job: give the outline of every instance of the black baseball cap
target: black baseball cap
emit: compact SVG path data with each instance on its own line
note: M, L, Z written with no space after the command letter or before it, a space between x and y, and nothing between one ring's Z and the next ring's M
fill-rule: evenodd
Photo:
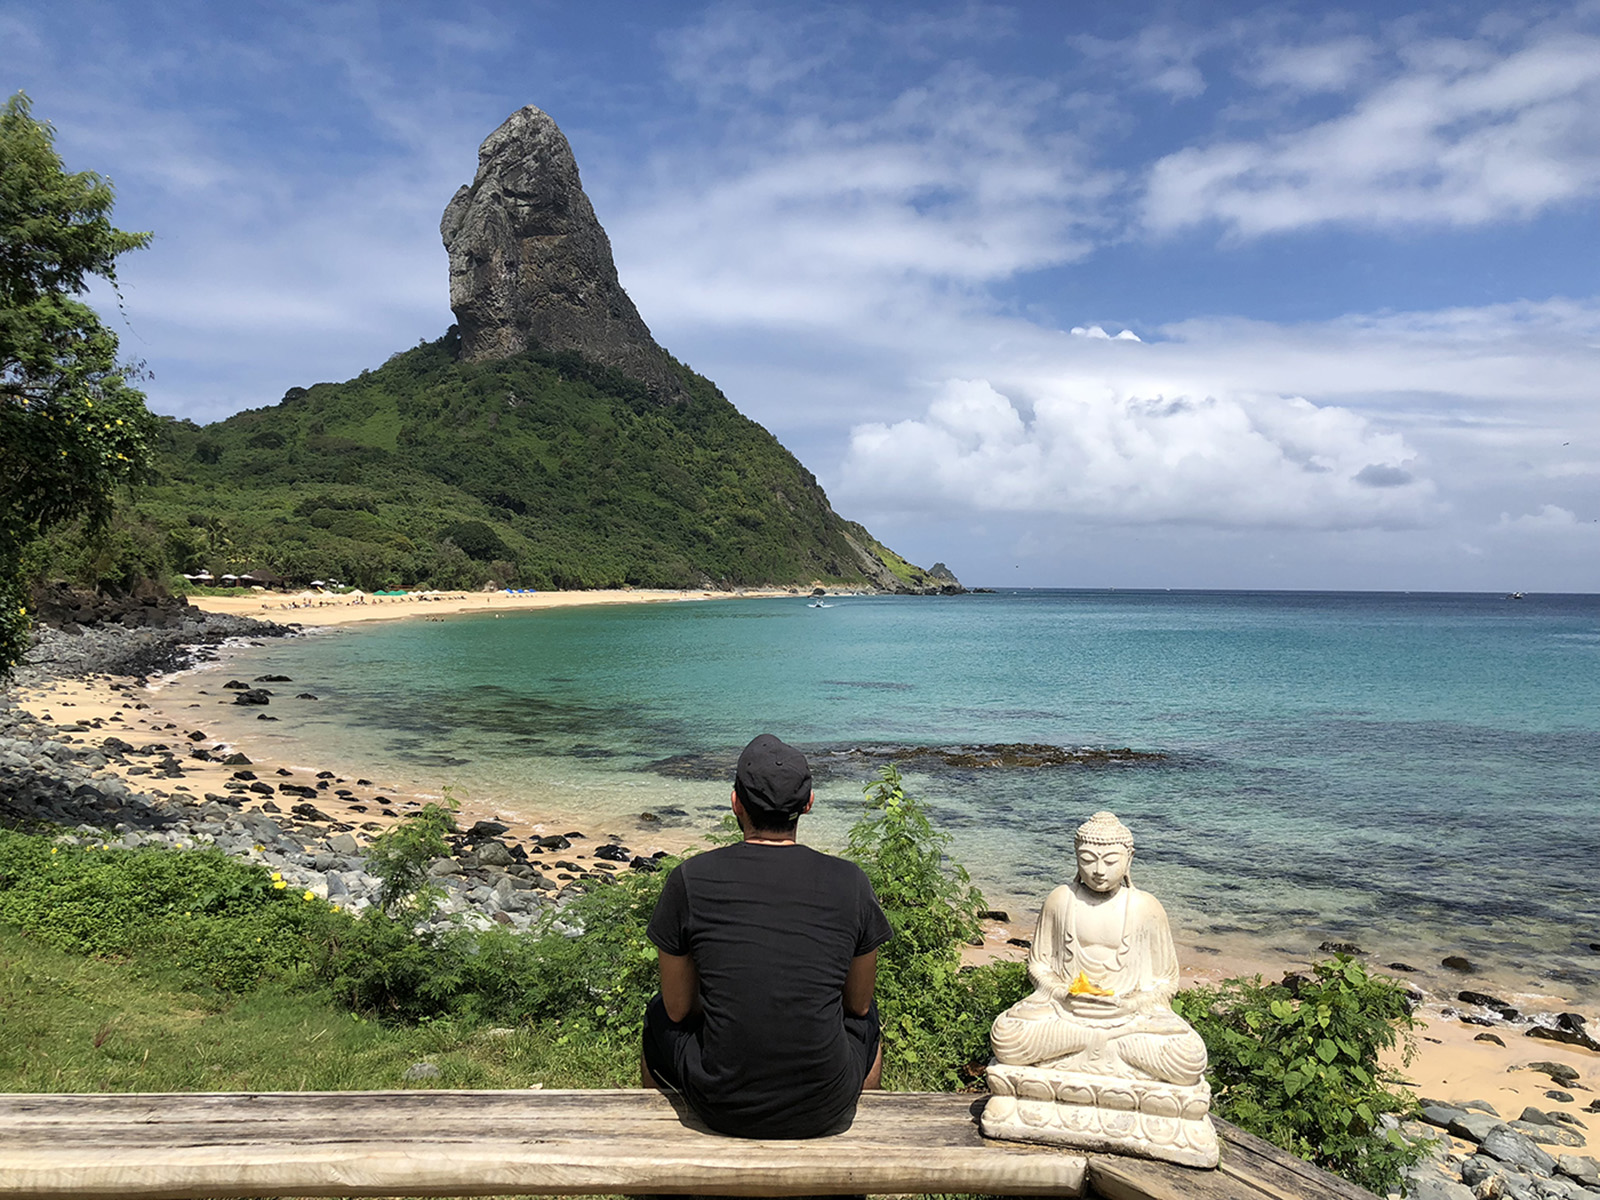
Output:
M740 801L746 808L796 818L805 807L812 793L814 780L804 754L770 734L760 734L743 749L737 764L734 787Z

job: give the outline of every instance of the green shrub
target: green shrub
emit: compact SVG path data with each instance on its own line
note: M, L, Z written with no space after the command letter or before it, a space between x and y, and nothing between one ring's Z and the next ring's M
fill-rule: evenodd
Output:
M879 954L877 995L883 1027L886 1087L947 1090L975 1083L989 1057L989 1030L995 1016L1029 990L1023 963L999 963L963 969L960 947L978 934L984 901L964 869L945 855L948 835L935 831L921 803L905 793L899 772L891 763L866 790L867 811L851 830L847 852L867 874L896 935Z
M439 889L428 886L429 868L432 861L448 854L452 848L444 836L457 830L453 812L459 805L447 791L443 805L429 802L419 812L409 815L373 840L368 851L368 871L382 881L379 900L384 910L392 915L407 907L430 909Z
M1347 954L1312 965L1310 976L1289 976L1284 983L1263 984L1259 977L1179 992L1172 1006L1197 1029L1208 1047L1214 1112L1284 1149L1380 1194L1397 1190L1403 1168L1421 1158L1424 1146L1377 1127L1383 1114L1403 1114L1415 1109L1415 1098L1388 1085L1378 1062L1379 1054L1403 1042L1404 1062L1415 1052L1410 1031L1417 1025L1401 986L1371 974Z
M456 1010L465 982L464 966L473 936L468 932L414 934L408 922L393 919L378 908L369 909L328 945L318 976L338 1001L361 1015L393 1021L416 1022L449 1016Z
M114 957L159 948L167 965L186 981L234 993L249 990L266 978L315 966L347 917L309 894L293 891L263 867L238 862L214 850L91 848L54 845L44 838L0 830L0 920L45 945L78 954Z

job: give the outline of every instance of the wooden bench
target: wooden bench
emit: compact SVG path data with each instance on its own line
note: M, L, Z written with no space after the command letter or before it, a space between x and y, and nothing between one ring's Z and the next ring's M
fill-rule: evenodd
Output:
M1371 1195L1222 1122L1223 1165L1211 1172L1134 1159L983 1140L976 1125L984 1097L958 1094L867 1093L849 1132L807 1141L749 1141L712 1134L677 1102L657 1092L640 1090L412 1091L395 1092L228 1094L0 1094L0 1200L28 1197L462 1196L492 1194L619 1194L794 1195L934 1192L1103 1197L1112 1200L1371 1200Z

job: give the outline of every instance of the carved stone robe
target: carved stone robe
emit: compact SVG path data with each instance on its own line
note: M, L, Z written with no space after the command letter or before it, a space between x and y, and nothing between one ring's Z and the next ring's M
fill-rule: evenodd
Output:
M1204 1044L1188 1025L1171 1010L1169 1002L1179 982L1178 960L1164 909L1153 896L1127 883L1104 903L1124 906L1120 935L1110 947L1085 945L1076 931L1079 914L1088 904L1082 883L1056 887L1042 909L1027 964L1035 992L1006 1011L994 1023L990 1040L1000 1063L1061 1065L1096 1073L1119 1074L1131 1067L1139 1075L1185 1085L1198 1081L1206 1065ZM1063 994L1080 974L1093 986L1113 994L1109 996Z

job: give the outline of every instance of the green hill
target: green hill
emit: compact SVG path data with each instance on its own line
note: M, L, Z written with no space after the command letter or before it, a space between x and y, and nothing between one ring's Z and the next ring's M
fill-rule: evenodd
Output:
M70 536L54 538L57 571L83 578L116 563L121 571L238 573L266 568L293 584L335 578L369 590L386 587L689 587L829 583L934 591L943 583L879 545L863 527L837 517L815 478L764 428L740 414L712 383L671 359L683 387L679 398L665 404L638 381L571 351L531 350L492 362L462 363L454 327L445 337L403 353L347 382L291 389L280 403L203 427L184 421L167 422L156 482L140 489L124 508L110 547L75 549Z

